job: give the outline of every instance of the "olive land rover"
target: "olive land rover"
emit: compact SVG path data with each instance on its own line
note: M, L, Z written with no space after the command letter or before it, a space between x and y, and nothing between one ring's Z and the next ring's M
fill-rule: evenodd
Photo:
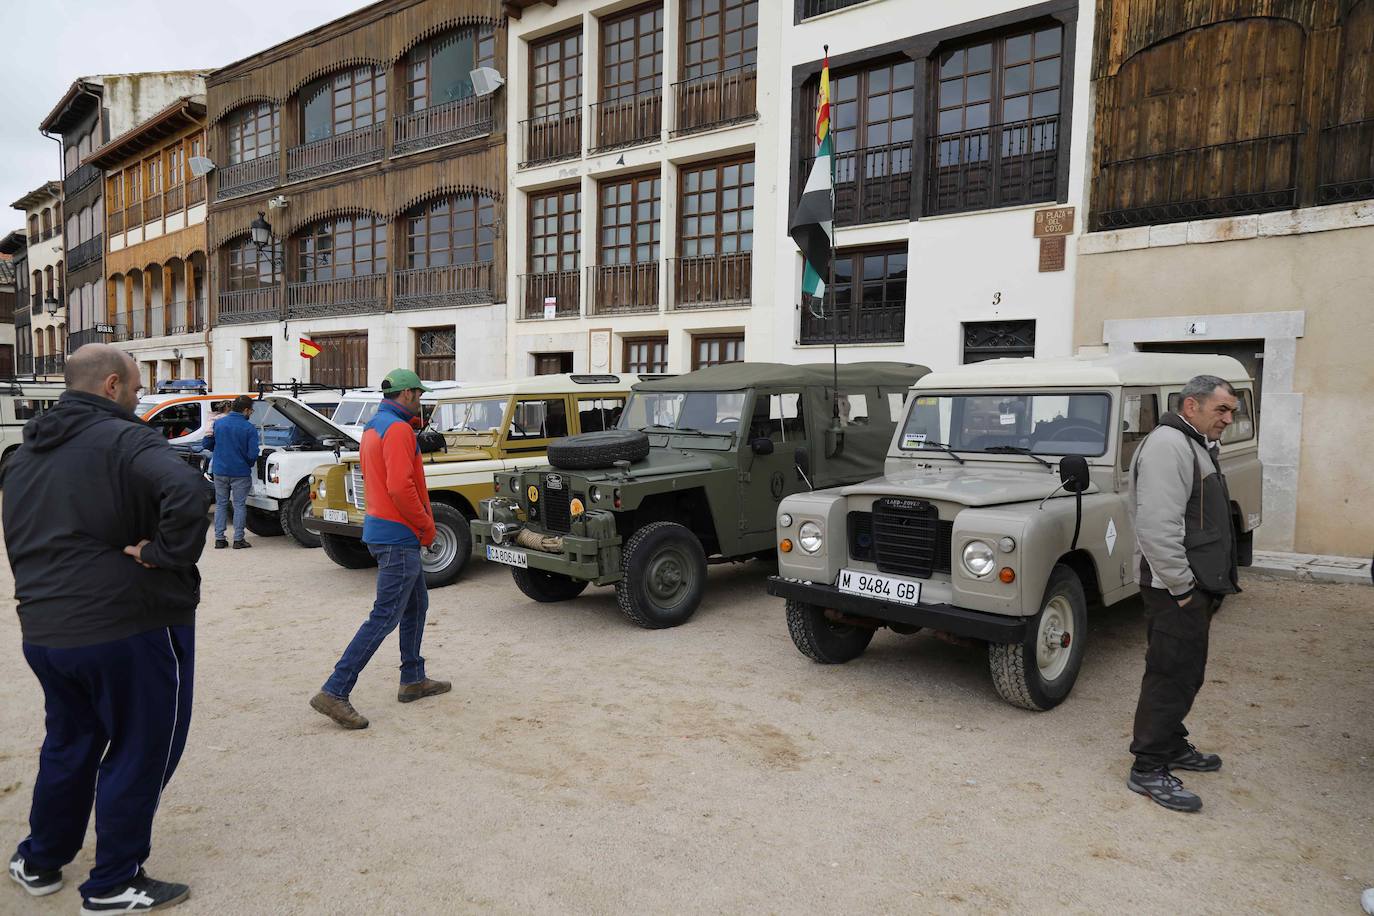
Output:
M464 568L472 552L468 524L481 500L494 494L493 473L545 462L549 441L581 432L612 428L620 417L630 387L641 378L636 375L560 374L450 389L438 392L422 442L436 440L437 449L424 455L425 476L436 523L436 540L421 556L428 586L439 587L453 583ZM360 458L355 454L315 468L310 481L310 506L303 527L317 534L327 555L340 566L363 569L377 564L361 540L366 501Z
M690 618L703 598L707 562L775 557L774 531L777 502L795 492L862 481L879 472L908 387L929 370L900 363L860 363L838 366L735 363L635 385L617 430L572 437L549 445L549 466L497 474L498 496L484 501L471 527L474 547L490 560L511 565L516 585L534 601L549 602L576 598L589 583L615 586L619 606L630 620L648 629L680 625Z
M1221 441L1220 460L1229 485L1240 563L1249 565L1254 531L1261 522L1261 475L1252 383L1239 361L1222 356L1135 353L1045 360L1000 359L933 373L916 383L886 461L885 476L859 484L791 496L778 506L779 569L767 590L786 601L786 621L797 649L819 663L841 663L862 655L879 627L908 635L927 628L948 639L986 642L992 683L1003 700L1026 709L1047 710L1068 697L1087 649L1087 612L1091 605L1111 605L1135 595L1134 534L1128 509L1130 461L1163 412L1177 409L1180 390L1191 377L1207 373L1230 381L1238 391L1240 408Z

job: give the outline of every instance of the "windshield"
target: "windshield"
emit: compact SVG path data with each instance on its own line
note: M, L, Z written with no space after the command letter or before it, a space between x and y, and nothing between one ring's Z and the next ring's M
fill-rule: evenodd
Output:
M442 432L499 433L504 421L507 398L503 397L488 398L440 402L434 410L431 419L431 425Z
M134 411L135 415L141 417L163 402L159 400L145 399L138 400L138 402Z
M746 392L633 392L618 425L621 429L644 430L662 429L726 434L738 431Z
M942 451L944 446L958 453L1011 453L1022 451L1055 456L1071 455L1100 456L1107 450L1111 400L1106 393L1063 394L1008 392L971 395L920 395L914 399L898 443L902 450Z
M354 449L358 446L346 437L342 431L307 408L294 402L285 400L253 400L249 421L259 428L261 445L265 447L285 448L290 447L323 447L323 440L327 438L340 438L345 448Z
M336 425L364 425L369 422L376 412L380 404L381 399L379 395L376 399L362 400L345 400L340 403L332 418Z

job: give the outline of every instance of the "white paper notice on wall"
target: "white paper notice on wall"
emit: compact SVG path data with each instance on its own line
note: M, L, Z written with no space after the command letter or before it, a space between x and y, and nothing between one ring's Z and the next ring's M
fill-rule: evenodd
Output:
M234 367L234 348L228 347L223 350L223 368L226 370L232 370Z
M552 319L556 317L557 301L556 297L546 297L544 300L544 320Z
M1017 419L1015 414L1011 413L1001 413L999 419L1000 425L1015 425Z
M1105 541L1109 556L1113 554L1115 544L1117 540L1117 531L1114 522L1114 518L1109 518L1105 536Z

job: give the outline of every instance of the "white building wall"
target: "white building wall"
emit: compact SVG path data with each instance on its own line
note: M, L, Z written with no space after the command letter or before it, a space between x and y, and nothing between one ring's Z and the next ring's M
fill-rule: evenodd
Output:
M46 268L51 267L55 276L60 275L65 256L64 237L61 229L66 220L63 212L62 219L56 221L55 234L49 239L28 246L29 296L33 293L32 274L35 270L46 278ZM61 304L55 316L49 316L45 306L38 315L31 315L31 334L46 333L46 328L66 326L66 296L58 298ZM54 209L61 201L60 195L55 195L34 203L24 214L24 231L27 232L30 215L40 215L44 209ZM31 298L23 303L16 302L16 308L31 308ZM57 281L57 286L66 292L64 279ZM43 351L45 355L50 355L45 342ZM59 336L58 347L64 345ZM41 296L47 296L45 288ZM37 355L36 347L32 352Z
M182 97L205 95L204 71L169 71L161 72L101 75L90 80L102 84L103 106L108 112L109 139L113 139L137 126Z

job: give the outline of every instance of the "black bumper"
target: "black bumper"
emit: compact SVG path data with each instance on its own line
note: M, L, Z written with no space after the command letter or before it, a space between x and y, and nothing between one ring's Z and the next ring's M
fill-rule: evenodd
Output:
M308 531L316 535L329 534L358 539L362 537L362 526L349 523L343 523L327 521L312 514L306 514L303 519L303 527Z
M999 643L1020 642L1025 636L1028 618L1007 616L966 609L947 604L928 604L908 605L892 603L840 591L832 586L804 582L773 576L768 579L767 589L769 594L847 613L852 615L943 631L959 636Z

